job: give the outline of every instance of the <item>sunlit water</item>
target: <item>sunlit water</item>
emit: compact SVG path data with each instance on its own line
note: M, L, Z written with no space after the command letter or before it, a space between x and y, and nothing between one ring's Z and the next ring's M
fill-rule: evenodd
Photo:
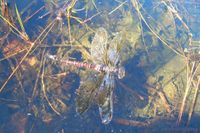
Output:
M184 112L181 122L177 125L179 107L182 100L183 92L176 92L164 89L160 91L165 94L171 110L168 112L166 105L162 100L161 93L156 94L149 86L154 86L168 89L165 83L169 80L170 87L178 86L178 91L185 87L179 82L185 82L184 74L179 74L183 77L183 81L176 79L176 75L180 70L175 67L185 58L177 57L177 53L182 55L183 49L187 50L192 34L192 45L199 45L199 23L198 19L200 2L194 0L190 2L186 1L181 2L171 1L173 2L152 0L146 1L117 1L113 0L105 1L97 0L89 1L77 1L72 9L67 8L63 8L65 1L59 0L58 2L48 1L25 1L15 0L16 4L12 1L7 0L10 13L10 15L15 14L13 20L16 24L18 29L22 30L18 21L16 13L16 5L21 15L22 21L27 20L24 24L25 30L31 41L35 41L42 31L47 28L40 38L43 42L39 44L36 51L30 53L30 57L36 57L40 61L45 61L41 58L45 46L49 46L44 53L48 51L52 54L56 54L60 56L72 57L79 61L85 59L90 62L96 62L78 47L70 54L67 53L71 46L60 46L63 44L67 44L77 38L88 34L89 37L78 40L78 44L82 44L85 51L90 51L90 47L94 34L93 32L100 27L104 27L110 36L108 40L112 40L118 33L122 34L123 46L121 49L121 65L125 68L126 76L122 79L115 78L115 87L113 91L113 115L107 124L103 124L99 112L99 107L95 102L90 104L87 111L80 115L76 110L76 91L84 78L88 75L94 76L93 80L96 86L102 77L95 77L99 73L77 68L65 66L61 66L46 59L48 63L41 65L39 62L36 66L26 65L31 62L24 61L21 66L18 76L13 76L0 94L0 132L5 133L20 133L25 132L40 133L62 133L66 132L77 133L109 133L158 132L200 132L199 125L199 109L198 105L187 128L186 124L188 117L188 106ZM17 54L16 58L12 58L0 62L0 82L3 84L23 55ZM23 40L15 30L16 34L10 33L6 39L2 38L0 58L3 59L6 54L4 48L8 42L12 42L12 40ZM64 72L68 72L65 76L57 79L48 79L48 75L59 74ZM54 88L47 91L50 102L48 102L44 96L43 86ZM70 31L66 15L68 10L71 14L79 19L70 18ZM56 98L58 112L54 111L49 103L53 103ZM6 21L1 20L1 29L5 29L5 33L9 31L6 28ZM191 56L196 60L200 57L197 49ZM55 20L57 21L47 34L49 24ZM183 18L181 22L175 11L178 11L178 14ZM46 78L42 81L42 74L46 74ZM33 88L36 88L35 94L33 99ZM142 7L136 7L134 2ZM53 47L54 44L62 48ZM173 75L171 81L169 75ZM40 74L39 78L37 75L38 71ZM1 32L1 37L5 34ZM136 11L140 8L140 12ZM32 18L27 18L32 15ZM34 85L37 81L37 86ZM172 64L168 65L171 61Z

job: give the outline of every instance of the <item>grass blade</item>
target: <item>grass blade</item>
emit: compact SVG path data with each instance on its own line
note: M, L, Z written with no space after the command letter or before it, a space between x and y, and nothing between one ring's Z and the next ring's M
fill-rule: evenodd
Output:
M25 33L23 34L27 37L27 41L29 37L28 36L26 33L23 23L23 21L22 20L19 12L16 4L15 3L15 8L17 16L18 21L20 25L21 31L22 29L22 33Z

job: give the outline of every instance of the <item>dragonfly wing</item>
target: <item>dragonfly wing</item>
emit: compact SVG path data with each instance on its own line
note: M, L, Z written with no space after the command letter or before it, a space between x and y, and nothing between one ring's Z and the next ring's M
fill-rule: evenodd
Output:
M118 67L118 78L121 79L125 76L125 69L123 67L119 67L120 66L121 56L120 52L122 48L122 35L120 34L116 34L116 36L110 41L108 51L107 50L108 61L106 62L110 63L111 66Z
M109 43L108 56L109 62L110 62L112 66L116 66L119 62L120 58L120 56L121 42L122 38L121 34L116 34L116 35Z
M98 64L102 64L104 59L104 56L106 52L105 51L107 47L108 34L106 30L104 28L101 28L97 29L97 30L91 44L91 55L93 59L94 63Z
M81 83L79 87L76 91L77 96L76 97L76 112L80 114L84 113L90 106L90 105L92 102L94 98L96 88L101 84L99 83L98 85L98 80L99 80L98 78L92 75L91 75L85 79L81 81Z
M114 81L114 76L112 74L108 73L107 73L104 78L99 89L98 96L98 103L100 116L103 124L107 124L112 120L113 112L113 97Z

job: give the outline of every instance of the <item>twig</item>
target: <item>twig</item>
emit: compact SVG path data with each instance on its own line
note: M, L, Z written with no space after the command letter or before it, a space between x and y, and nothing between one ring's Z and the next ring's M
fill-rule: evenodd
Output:
M99 12L95 14L89 18L88 18L81 22L79 23L83 24L87 22L92 20L92 19L97 16L102 12Z
M44 6L43 6L40 8L30 16L26 18L23 22L24 23L25 23L35 15L44 8L46 7Z
M115 119L114 121L119 124L129 126L134 126L141 127L145 127L149 125L150 123L147 121L142 122L133 120L122 119L118 118L119 119Z
M117 10L127 2L128 1L125 1L123 2L118 6L114 9L107 14L110 15Z
M146 120L141 122L142 121L129 120L121 118L115 119L113 120L117 123L123 125L130 126L145 127L149 126L149 125L154 123L160 120L166 119L167 120L171 120L174 118L172 116L168 115L166 116L156 116L155 118L149 119Z

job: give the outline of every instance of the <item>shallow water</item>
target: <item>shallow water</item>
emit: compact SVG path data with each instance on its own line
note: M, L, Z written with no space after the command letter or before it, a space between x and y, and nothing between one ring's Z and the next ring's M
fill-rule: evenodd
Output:
M124 1L110 0L106 1L96 0L87 1L47 0L30 0L24 1L16 0L15 2L7 0L0 0L1 4L0 37L0 106L1 110L0 117L0 132L5 133L24 133L22 132L42 133L46 132L59 133L69 132L76 133L99 133L103 132L108 133L115 133L148 132L152 133L167 132L199 132L199 99L198 95L199 79L199 71L198 67L199 59L199 23L198 19L200 2L193 0L189 1L130 0ZM125 67L126 75L122 79L118 79L117 73L109 73L116 78L114 82L108 82L104 77L108 71L99 72L88 68L73 65L78 61L95 65L99 64L104 66L121 67ZM110 116L108 124L103 124L99 112L103 105L109 107L105 102L106 97L112 99L113 105L113 110L108 110L114 114ZM97 34L99 28L104 28L107 34ZM57 60L52 60L47 57L47 54L56 55ZM106 89L110 90L114 86L113 94L110 96ZM73 61L70 65L59 60L68 60ZM108 85L102 82L103 80L109 84L107 88L102 85ZM105 91L99 92L100 86L102 86ZM77 107L80 111L78 114ZM183 112L179 111L183 108Z

